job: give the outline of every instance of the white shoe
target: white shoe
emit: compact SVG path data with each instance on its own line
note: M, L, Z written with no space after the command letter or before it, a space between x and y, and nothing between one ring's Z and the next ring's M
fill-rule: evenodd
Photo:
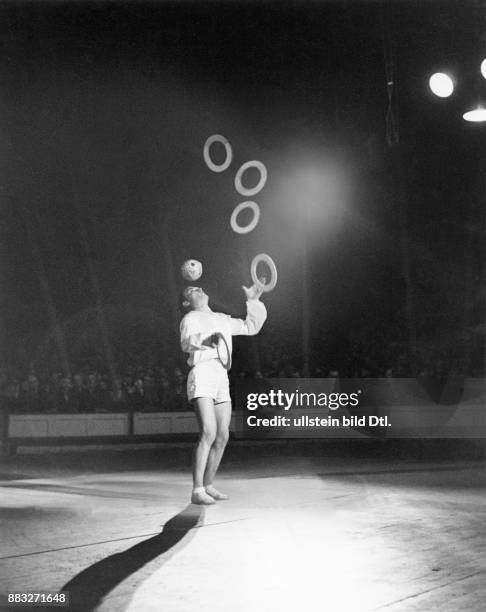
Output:
M229 499L229 496L225 494L218 491L214 486L211 485L206 487L206 493L214 499L220 501Z
M193 491L191 498L191 503L199 505L212 505L216 503L214 498L207 494L205 490L200 490L196 491Z

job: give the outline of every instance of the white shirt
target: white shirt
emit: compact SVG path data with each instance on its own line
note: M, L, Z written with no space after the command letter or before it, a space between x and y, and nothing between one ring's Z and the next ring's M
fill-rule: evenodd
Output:
M192 366L200 362L218 358L218 352L216 348L203 345L203 341L216 332L222 334L227 344L230 356L232 351L232 335L256 335L260 330L267 317L267 312L264 303L257 299L251 299L246 302L247 315L245 320L234 318L229 315L214 312L210 310L204 311L192 310L183 317L180 325L181 341L182 350L189 353L188 364Z

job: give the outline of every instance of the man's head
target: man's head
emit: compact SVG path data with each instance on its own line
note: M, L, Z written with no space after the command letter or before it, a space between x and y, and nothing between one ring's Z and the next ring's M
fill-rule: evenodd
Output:
M97 384L96 374L90 373L87 377L87 383L86 385L89 390L93 390L96 388Z
M31 373L28 377L28 383L29 391L34 393L38 393L39 389L39 381L36 375L32 374Z
M193 310L199 310L203 309L207 307L209 298L202 288L198 287L193 287L191 286L184 289L183 294L183 300L182 304L186 309Z
M66 376L61 379L60 384L62 390L67 392L71 390L72 388L72 382L71 377L67 376Z
M75 373L73 377L73 382L75 389L79 391L83 388L83 375L80 373Z

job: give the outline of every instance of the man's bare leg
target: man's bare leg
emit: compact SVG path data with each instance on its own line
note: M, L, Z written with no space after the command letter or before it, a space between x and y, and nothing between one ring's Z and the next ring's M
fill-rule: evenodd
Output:
M216 422L216 434L215 439L209 453L203 481L206 491L212 497L217 500L229 499L227 495L221 493L214 488L213 483L214 478L221 461L224 451L228 441L231 416L231 402L222 402L214 406Z
M198 443L194 451L193 460L193 491L191 499L192 503L209 505L214 503L214 499L205 492L204 485L204 475L207 468L209 453L216 438L217 430L217 424L215 408L212 398L201 397L194 400L194 406L196 415L198 420L200 435Z

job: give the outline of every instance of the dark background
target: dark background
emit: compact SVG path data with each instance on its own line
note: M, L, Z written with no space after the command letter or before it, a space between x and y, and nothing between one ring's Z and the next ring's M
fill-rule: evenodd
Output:
M147 346L165 360L177 355L178 294L184 285L177 269L188 256L202 260L205 270L201 283L213 299L213 307L241 315L244 311L241 284L249 281L249 264L255 253L268 252L276 261L280 274L278 288L265 299L271 316L259 342L285 349L300 359L303 269L307 277L313 366L338 367L351 351L376 352L384 367L397 358L414 368L427 367L429 361L447 360L447 367L482 374L484 351L484 242L485 224L484 125L469 125L461 119L484 89L478 66L486 54L484 2L364 2L32 3L14 2L0 6L1 281L2 359L19 367L48 360L71 370L81 355L96 351L106 360ZM245 198L236 193L232 180L240 164L253 158L265 162L270 175L266 187L254 198L263 213L255 232L241 236L232 232L228 223L233 208ZM203 164L203 143L212 133L223 133L233 146L234 160L227 172L214 174ZM447 67L458 76L456 93L447 101L432 97L426 83L431 72ZM389 108L385 57L393 59L393 115L398 127L400 144L387 146L386 114Z

